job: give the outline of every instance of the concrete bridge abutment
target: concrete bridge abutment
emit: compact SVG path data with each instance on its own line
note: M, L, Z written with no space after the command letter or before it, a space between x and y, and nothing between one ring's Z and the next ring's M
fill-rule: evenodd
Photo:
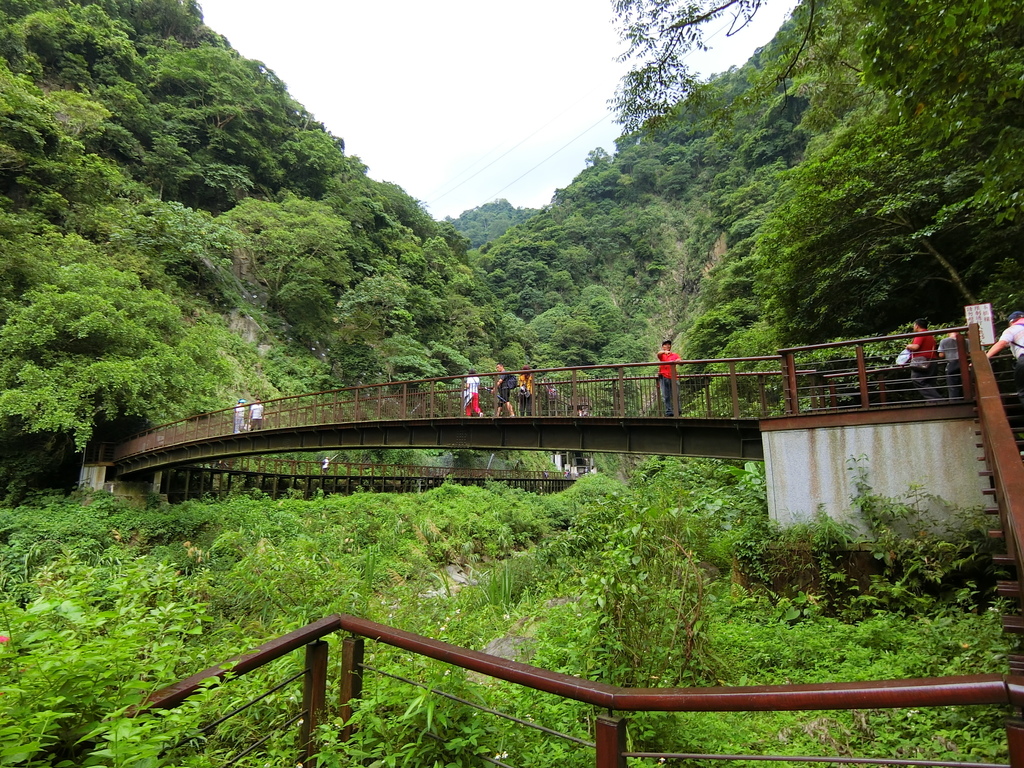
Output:
M938 405L887 411L861 412L763 420L761 426L765 460L769 515L783 527L811 522L819 512L861 534L867 533L864 521L857 516L852 500L867 486L872 495L897 499L913 498L922 516L940 525L951 523L958 510L975 509L985 506L984 488L988 486L978 475L985 468L974 408L968 405Z

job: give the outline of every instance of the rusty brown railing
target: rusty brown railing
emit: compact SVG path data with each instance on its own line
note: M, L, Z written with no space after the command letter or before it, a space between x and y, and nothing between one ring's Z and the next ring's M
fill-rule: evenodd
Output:
M1024 572L1024 484L1024 464L1012 431L1006 417L1001 395L990 362L981 347L978 326L972 325L970 329L970 360L977 388L977 406L981 437L986 460L991 471L994 494L1008 555L1016 569L1017 578L1008 585L1017 598L1018 606L1024 606L1024 590L1021 586L1021 576ZM1024 624L1019 616L1004 617L1004 626L1013 631L1024 631ZM1024 670L1024 659L1017 657L1010 659L1011 669Z
M959 360L967 361L966 327L953 327L943 329L790 348L780 350L781 363L786 381L786 416L824 412L864 410L920 404L922 400L921 392L912 379L910 366L895 365L895 358L914 337L927 334L937 338L954 331L960 334L957 340ZM950 398L944 378L945 362L936 359L935 384L944 401L969 401L973 399L970 377L962 373L962 396Z
M322 638L338 630L351 635L343 640L340 679L336 681L338 713L347 724L360 697L365 673L376 671L364 663L364 639L369 639L462 668L606 710L607 714L596 717L594 743L597 768L624 768L626 757L682 758L678 753L626 752L627 717L615 714L641 711L680 712L835 710L870 708L916 708L961 705L1011 706L1018 712L1006 721L1010 764L876 758L797 756L686 754L686 759L766 760L943 766L957 768L1024 768L1024 722L1018 714L1024 702L1024 678L1016 676L982 675L919 679L791 685L695 688L625 688L595 682L474 651L349 615L335 614L264 645L247 654L211 668L151 695L136 715L151 709L175 707L213 680L240 676L307 644L306 680L303 692L302 761L317 754L312 736L327 710L327 650ZM339 737L349 739L351 725L345 725ZM591 744L575 738L578 744Z
M893 365L894 357L915 334L898 335L784 349L772 356L680 361L674 364L678 375L671 381L673 416L667 418L657 375L660 362L533 370L533 395L523 399L514 391L511 398L518 418L607 419L662 418L732 420L903 407L921 403L921 394L912 383L909 368ZM261 429L282 431L326 425L466 418L463 390L465 375L430 379L358 386L265 401ZM249 429L244 419L236 430L235 408L228 408L161 425L136 435L115 448L115 461L173 446L220 439ZM497 373L481 375L481 407L486 418L509 419L490 415L497 411L493 385ZM964 375L962 401L973 400L970 378ZM960 328L951 328L927 332L935 337ZM960 338L960 360L966 360L966 346Z

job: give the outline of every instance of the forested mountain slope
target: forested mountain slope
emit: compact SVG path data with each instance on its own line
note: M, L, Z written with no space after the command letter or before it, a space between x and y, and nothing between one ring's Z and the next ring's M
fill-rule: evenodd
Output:
M894 3L830 0L802 3L774 41L742 68L691 89L687 101L662 113L657 98L638 84L620 98L627 121L635 120L630 105L637 100L645 131L620 138L614 158L595 151L586 169L544 212L481 248L473 259L480 276L510 310L528 321L538 362L577 364L646 357L661 337L678 337L685 357L770 353L781 345L908 330L911 319L922 315L936 324L960 324L964 304L991 300L1000 314L1024 301L1019 279L1022 265L1019 145L1024 136L1023 11L1018 7ZM632 8L654 36L659 15L677 11L677 5L630 0L617 7ZM682 79L682 72L666 70L672 35L649 59L667 84ZM942 121L943 104L958 122ZM933 47L941 39L948 56Z
M197 4L178 0L80 0L0 0L0 349L0 491L67 478L60 469L93 436L119 437L145 420L157 422L228 405L234 397L313 391L365 380L435 375L458 370L490 351L488 332L496 316L485 288L475 282L466 260L467 241L448 224L435 222L399 187L369 180L363 165L288 95L285 86L260 63L242 58L204 24Z
M1021 221L1013 151L1023 128L1021 10L949 6L960 23L952 33L921 0L910 33L899 32L907 16L883 3L843 0L802 4L774 42L746 65L693 90L685 102L618 141L614 155L595 149L580 175L540 212L516 210L502 200L438 223L397 186L370 180L362 163L304 109L265 65L241 57L204 22L192 0L0 0L0 495L73 478L76 452L91 438L119 439L137 427L228 405L238 396L270 397L355 383L491 369L498 360L512 367L642 360L667 336L689 358L771 352L780 345L894 331L921 314L937 324L960 322L962 304L991 300L1000 313L1020 302ZM952 79L933 74L949 63L920 44L929 28L965 55ZM935 126L943 103L959 121L944 132ZM901 54L896 76L877 62Z

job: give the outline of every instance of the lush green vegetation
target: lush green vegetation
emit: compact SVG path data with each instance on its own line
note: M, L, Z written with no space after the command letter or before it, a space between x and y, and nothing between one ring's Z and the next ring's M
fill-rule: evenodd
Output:
M780 345L902 330L914 316L957 325L962 304L987 299L1001 312L1020 303L1022 6L876 0L801 3L791 24L747 65L704 85L688 81L678 67L700 16L676 19L663 39L647 34L682 5L644 0L617 2L641 58L650 54L682 89L658 94L653 74L628 82L620 103L630 129L611 153L595 149L579 176L539 213L501 202L437 223L397 186L375 182L262 64L242 58L205 25L193 0L0 0L0 497L0 709L0 765L208 766L283 720L288 694L275 695L206 742L173 747L198 724L269 684L263 673L209 691L164 717L125 718L125 710L159 687L328 613L345 610L470 647L514 633L541 666L623 685L740 684L922 676L1004 670L1006 653L983 532L971 522L950 541L924 532L912 500L875 499L866 488L854 502L874 536L863 542L825 522L784 533L767 524L760 468L652 459L634 467L628 486L599 474L556 497L453 486L413 497L360 496L275 502L249 497L138 510L106 497L41 492L75 481L79 450L90 440L118 440L144 424L226 406L240 395L277 396L362 382L460 373L464 370L642 360L666 337L690 358L770 352ZM866 753L979 760L1004 760L999 712L950 707L941 711L637 717L630 730L634 749ZM385 679L368 688L355 742L324 751L324 765L471 765L478 755L504 755L517 765L589 764L591 759ZM585 738L595 712L509 687L483 683L376 648L373 664ZM473 570L479 583L454 591L441 574L452 563ZM268 746L271 761L293 760L294 745L286 739Z
M165 752L197 727L288 674L297 659L204 692L195 700L164 715L129 719L123 712L154 690L331 612L350 612L473 649L508 635L538 666L624 686L731 685L893 678L1002 671L1005 648L981 524L965 522L954 543L918 531L923 527L912 501L878 499L866 487L857 501L876 538L858 545L848 533L826 523L784 533L767 525L761 465L651 459L640 466L631 485L591 475L561 495L541 497L507 489L448 486L418 496L360 495L274 502L252 497L139 510L102 495L87 498L43 497L0 512L0 632L0 685L6 717L0 736L4 765L206 766L246 746L297 707L291 688L274 695L208 738ZM871 754L977 760L1004 759L1000 713L991 709L946 708L916 712L879 711L733 715L644 715L631 720L631 748L685 751ZM369 676L356 739L343 749L330 736L323 764L473 765L474 755L508 752L510 765L592 765L592 754L527 732L394 680ZM578 704L475 678L371 643L372 665L586 739L595 713ZM291 734L270 742L270 760L294 759L294 738ZM462 567L476 582L460 589L443 576L449 565ZM843 559L858 548L867 566L851 569ZM268 751L240 763L264 766Z
M399 187L369 180L360 161L306 112L265 65L241 57L204 24L197 4L180 0L0 0L0 345L0 494L15 499L32 487L68 486L75 479L76 453L91 439L117 440L141 426L231 404L237 396L271 397L356 383L460 373L468 369L638 361L669 337L686 358L765 353L786 345L905 330L910 319L926 315L934 325L959 323L962 304L988 300L1001 312L1021 302L1019 193L1021 9L962 3L953 6L841 0L802 3L775 40L742 67L702 85L686 78L684 53L700 39L701 5L625 0L616 4L641 75L624 83L619 102L628 132L611 153L595 148L579 176L539 213L498 201L436 223ZM758 3L737 0L720 9L755 14Z

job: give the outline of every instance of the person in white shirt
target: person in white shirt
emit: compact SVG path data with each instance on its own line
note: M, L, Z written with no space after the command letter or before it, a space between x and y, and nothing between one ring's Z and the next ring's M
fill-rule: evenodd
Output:
M263 422L264 405L257 396L249 407L249 429L254 431L262 428Z
M239 399L234 409L233 418L233 431L236 435L246 429L246 399Z
M480 380L476 373L475 369L470 369L464 385L463 397L464 401L466 416L483 416L479 404L479 394Z
M1016 360L1014 371L1014 380L1020 402L1024 405L1024 312L1014 311L1006 318L1009 324L1000 337L989 349L986 354L990 359L1006 348L1010 349Z

